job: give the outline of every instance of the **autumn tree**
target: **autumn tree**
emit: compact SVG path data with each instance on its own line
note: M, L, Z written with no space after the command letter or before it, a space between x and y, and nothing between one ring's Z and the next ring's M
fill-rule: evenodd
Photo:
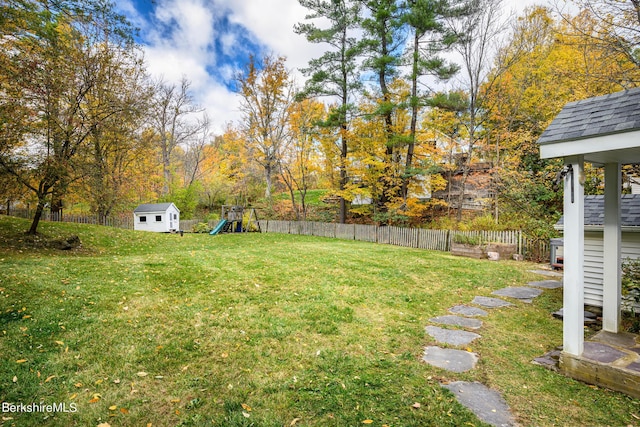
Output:
M123 46L132 44L132 29L124 19L113 11L111 4L98 2L88 4L73 1L50 3L45 1L19 2L27 8L11 30L11 36L2 38L3 50L0 60L3 64L0 79L0 109L3 122L0 167L33 192L38 201L33 221L28 233L35 234L48 197L51 196L52 211L61 210L61 202L71 182L78 178L77 172L83 170L78 163L80 153L85 147L95 125L108 119L119 111L119 107L104 109L90 120L88 97L90 93L100 82L100 66L104 52L95 48L93 33L86 28L108 28L112 36L110 43ZM11 15L12 4L2 8L2 17Z
M557 161L540 159L537 140L547 126L567 102L615 92L625 88L626 83L634 79L632 70L638 70L620 54L614 62L604 59L599 45L587 43L586 31L574 30L578 26L592 27L593 21L583 12L572 18L571 25L564 20L556 20L552 12L546 8L536 7L527 10L524 16L518 19L512 31L511 41L499 54L500 62L509 64L498 76L493 85L484 87L485 95L490 104L497 106L489 112L487 126L491 129L496 161L499 172L498 193L501 205L501 214L525 223L530 223L535 228L544 228L544 224L552 223L561 210L562 198L552 187L553 181L560 166ZM606 73L613 78L602 79Z
M588 15L594 24L586 26L580 24L567 9L564 4L555 0L555 10L560 16L566 25L576 34L587 40L590 45L597 46L603 55L602 61L610 60L614 61L618 56L623 56L627 62L640 69L640 1L636 0L570 0L573 4L577 6L582 13ZM631 88L636 86L638 81L629 82Z
M290 141L289 120L290 107L294 99L295 88L290 74L285 65L285 58L267 55L258 63L254 56L250 60L244 73L237 77L238 91L241 97L242 129L244 137L250 148L251 158L262 167L266 184L265 197L270 201L275 177L278 172L278 165L281 158L283 147Z
M306 17L307 21L323 19L327 22L327 27L320 28L313 22L296 24L295 33L304 34L309 42L328 45L328 50L319 57L311 60L308 67L302 70L308 78L302 96L321 96L337 100L331 105L327 120L323 123L326 128L336 130L335 136L339 151L339 181L338 185L340 200L339 223L346 223L347 205L343 194L348 181L347 170L347 160L349 149L348 131L354 112L353 102L361 85L358 67L358 63L362 48L354 33L358 25L361 8L360 2L352 0L299 0L299 3L311 12Z
M297 220L306 220L307 211L306 198L307 192L312 183L313 173L316 166L319 141L321 130L317 125L324 119L325 111L324 106L317 101L306 99L294 103L291 107L289 115L290 119L291 137L280 160L280 174L290 194L292 204ZM296 202L296 195L299 196L300 202Z

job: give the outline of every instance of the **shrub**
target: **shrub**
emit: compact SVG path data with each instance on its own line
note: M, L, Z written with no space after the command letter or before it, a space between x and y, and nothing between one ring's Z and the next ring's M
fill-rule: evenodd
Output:
M209 227L207 223L202 222L195 224L192 228L192 232L195 233L206 233L210 232L211 229Z
M459 244L465 244L473 246L479 246L485 243L480 235L475 235L455 234L453 237L453 242Z

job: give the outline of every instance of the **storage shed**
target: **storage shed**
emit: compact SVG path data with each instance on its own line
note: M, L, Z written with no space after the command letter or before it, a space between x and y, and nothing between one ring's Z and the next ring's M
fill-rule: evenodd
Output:
M134 211L134 229L139 230L157 232L174 232L179 230L180 210L172 203L161 203L157 204L140 204Z
M599 307L603 307L604 257L604 195L587 195L584 199L584 304ZM635 259L640 258L640 195L630 194L621 196L620 220L621 224L621 259L631 258ZM556 229L562 231L564 227L564 216L555 225Z

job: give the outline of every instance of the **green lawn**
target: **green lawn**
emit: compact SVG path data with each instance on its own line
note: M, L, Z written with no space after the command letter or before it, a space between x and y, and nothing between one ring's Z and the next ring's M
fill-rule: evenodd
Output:
M423 331L430 317L446 314L447 308L508 285L519 285L538 278L527 271L532 265L512 262L495 263L453 257L448 254L358 242L272 234L218 235L165 235L80 225L42 223L41 232L47 237L79 235L84 249L67 252L39 248L21 234L29 222L2 216L0 220L0 402L62 404L78 409L72 413L2 413L1 426L96 426L104 422L114 426L476 426L483 425L439 385L442 381L477 380L503 393L521 425L638 425L640 402L614 392L585 385L531 364L530 360L561 343L561 324L549 314L561 306L561 291L547 291L533 303L492 312L479 332L483 337L470 347L481 356L477 369L463 374L448 373L420 362L424 346L434 343Z

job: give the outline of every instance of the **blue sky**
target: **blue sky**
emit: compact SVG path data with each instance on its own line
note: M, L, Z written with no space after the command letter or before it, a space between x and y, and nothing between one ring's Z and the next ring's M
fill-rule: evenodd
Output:
M117 7L140 31L139 42L143 45L148 71L156 78L162 76L167 82L177 82L185 75L190 81L194 98L201 107L205 108L217 131L223 129L227 122L239 120L238 99L233 90L233 77L245 65L250 53L259 57L266 53L287 56L287 66L293 71L306 66L309 59L321 55L324 47L308 43L303 36L293 33L293 25L303 21L307 11L299 5L298 0L116 0ZM528 5L545 2L545 0L504 0L506 7L520 12ZM297 73L296 79L302 84L303 77Z

